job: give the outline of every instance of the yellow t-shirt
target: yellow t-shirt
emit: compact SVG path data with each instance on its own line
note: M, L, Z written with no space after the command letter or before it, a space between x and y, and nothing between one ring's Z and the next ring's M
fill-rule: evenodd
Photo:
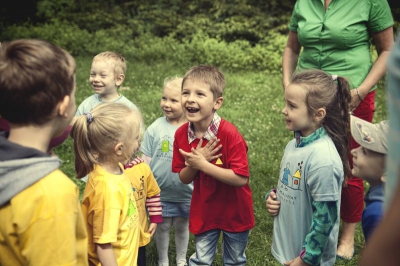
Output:
M14 196L8 203L0 208L0 265L88 265L87 250L87 235L79 200L79 191L76 185L64 174L60 170L56 170Z
M125 173L128 177L134 190L134 195L139 214L139 218L141 227L140 232L140 239L139 246L141 247L147 245L150 241L150 235L148 232L149 225L148 220L146 208L146 198L150 198L160 193L160 189L157 183L149 166L145 163L142 163L135 165L131 168L125 170Z
M117 260L118 265L136 265L139 245L139 234L140 230L138 213L130 182L125 174L117 175L111 174L107 172L100 166L96 165L93 171L89 175L82 201L82 209L85 220L88 233L89 251L89 260L91 264L100 265L99 259L95 250L96 244L104 244L111 243L113 247L115 256Z

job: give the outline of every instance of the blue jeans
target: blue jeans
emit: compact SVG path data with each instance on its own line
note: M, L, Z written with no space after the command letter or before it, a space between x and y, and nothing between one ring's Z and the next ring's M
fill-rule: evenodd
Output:
M223 246L222 250L223 258L223 265L246 265L247 260L245 255L245 251L247 244L248 240L249 230L243 232L237 233L232 233L217 229L214 229L201 234L195 235L196 255L190 258L189 265L212 265L216 252L216 248L221 231L223 235Z

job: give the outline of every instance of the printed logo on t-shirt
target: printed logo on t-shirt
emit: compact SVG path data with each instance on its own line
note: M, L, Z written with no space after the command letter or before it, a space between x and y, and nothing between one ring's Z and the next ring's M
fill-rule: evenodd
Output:
M281 167L282 174L281 175L280 183L278 186L277 192L278 200L282 202L285 202L289 204L294 205L297 200L297 196L300 191L302 191L301 187L302 177L302 169L303 161L298 163L296 168L293 174L290 168L290 163L288 162L284 168Z
M173 138L167 135L166 135L162 137L161 144L159 147L158 152L157 150L155 157L156 155L157 159L168 162L172 162L173 143Z
M283 168L283 172L282 176L281 181L285 186L285 191L289 188L295 190L301 190L300 186L302 177L302 167L303 161L302 161L298 163L297 168L294 174L291 173L290 167L290 163L287 163L285 168Z
M221 159L219 158L218 158L215 164L218 165L222 165L223 163Z

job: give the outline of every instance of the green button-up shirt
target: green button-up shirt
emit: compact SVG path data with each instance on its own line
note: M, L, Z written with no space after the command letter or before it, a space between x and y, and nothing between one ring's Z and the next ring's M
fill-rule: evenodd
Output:
M298 69L321 69L330 74L347 77L352 88L358 87L368 74L372 66L372 61L370 51L370 45L371 33L375 33L388 28L393 25L393 20L390 8L386 0L332 0L325 12L324 7L324 0L297 0L292 16L289 27L290 31L297 32L299 42L303 48L298 65Z

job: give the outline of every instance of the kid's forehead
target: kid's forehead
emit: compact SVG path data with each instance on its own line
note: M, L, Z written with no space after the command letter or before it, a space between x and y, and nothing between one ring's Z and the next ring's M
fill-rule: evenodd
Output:
M207 89L211 91L211 87L208 83L203 80L199 79L191 78L190 79L186 79L182 85L182 90L185 87L190 86L192 88L196 88ZM190 83L189 85L187 84Z

